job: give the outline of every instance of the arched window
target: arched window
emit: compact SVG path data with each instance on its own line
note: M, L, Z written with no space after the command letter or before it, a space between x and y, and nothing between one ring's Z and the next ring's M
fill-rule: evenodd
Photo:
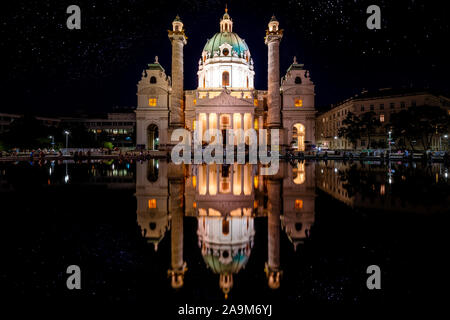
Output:
M157 82L157 80L155 76L152 76L150 79L150 83L152 84L156 84Z
M295 80L295 84L301 84L302 82L300 77L296 77Z
M224 71L222 75L222 86L227 86L231 85L229 83L229 73L226 71Z
M222 231L223 235L228 235L229 233L229 221L227 219L223 219L222 222Z
M203 80L203 88L206 88L206 82L204 77Z
M246 83L246 88L249 88L249 80L247 76Z

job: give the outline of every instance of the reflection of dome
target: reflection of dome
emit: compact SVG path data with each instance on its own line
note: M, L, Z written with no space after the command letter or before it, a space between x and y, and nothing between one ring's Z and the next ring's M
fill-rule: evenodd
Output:
M220 275L220 286L226 298L233 285L233 275L239 272L247 264L253 244L254 232L253 218L245 216L233 217L212 217L204 216L198 218L198 230L197 232L203 258L207 266L215 273Z
M220 32L215 34L212 38L208 40L203 50L209 53L211 57L214 55L214 52L220 51L222 45L226 43L230 45L233 51L237 53L238 57L243 57L244 52L248 51L249 49L247 45L244 40L239 37L236 33L232 32ZM226 55L233 55L233 52L230 52Z
M231 256L230 262L222 257L228 258L229 252L226 248L221 252L221 255L215 255L211 252L204 255L203 254L203 258L208 267L215 273L225 274L228 273L236 273L240 271L245 266L247 262L249 257L244 250L239 250L235 255Z

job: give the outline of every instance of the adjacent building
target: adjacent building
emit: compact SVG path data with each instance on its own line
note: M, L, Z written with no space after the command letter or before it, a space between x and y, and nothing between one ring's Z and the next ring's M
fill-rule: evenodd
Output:
M424 90L420 91L407 89L395 89L387 88L373 92L365 91L346 100L331 108L332 109L317 116L316 121L316 137L317 145L325 149L365 149L369 148L367 140L364 138L359 139L355 146L344 138L338 136L339 129L343 126L343 121L350 112L358 116L370 111L374 112L382 125L388 123L392 114L413 106L439 106L446 109L450 114L450 99ZM383 128L374 138L373 141L378 142L378 145L383 145L387 140L386 132ZM433 149L438 149L439 145L438 136L432 143Z

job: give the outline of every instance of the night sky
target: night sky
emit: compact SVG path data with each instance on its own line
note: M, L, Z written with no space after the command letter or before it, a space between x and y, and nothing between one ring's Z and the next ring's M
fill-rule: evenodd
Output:
M219 31L219 21L224 12L225 3L228 3L229 13L234 23L233 30L247 41L255 64L255 89L267 89L267 48L264 43L265 29L270 18L274 13L285 31L281 46L281 75L284 75L294 56L311 71L311 76L316 85L316 105L320 111L364 89L404 86L435 89L449 96L449 11L440 4L429 1L399 0L394 1L376 0L365 1L353 0L280 0L268 2L236 0L218 1L117 0L97 1L66 0L45 1L44 0L2 2L1 19L1 98L0 112L28 112L45 115L62 115L83 111L89 113L109 111L115 106L136 106L136 85L146 64L153 62L155 54L170 76L170 42L166 34L175 15L179 14L185 25L188 43L185 47L185 89L196 89L198 61L207 39ZM382 30L369 30L366 26L366 8L373 3L381 6ZM81 7L81 30L68 30L66 26L66 9L71 3Z

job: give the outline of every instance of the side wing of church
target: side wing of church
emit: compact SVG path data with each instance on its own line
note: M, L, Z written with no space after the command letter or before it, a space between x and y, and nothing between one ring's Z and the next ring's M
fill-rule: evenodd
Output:
M183 24L178 15L172 23L172 30L168 31L172 47L172 75L168 76L156 57L154 63L149 64L137 86L138 105L136 110L137 128L137 148L148 150L170 150L177 142L169 140L174 129L183 128L193 131L197 128L202 128L202 133L209 129L220 129L224 134L226 129L280 129L280 142L282 149L291 148L302 152L315 145L314 128L315 122L314 85L304 65L297 62L295 58L284 77L280 79L279 45L283 35L283 30L279 29L279 23L273 15L266 31L265 42L268 48L268 91L254 89L255 70L253 60L246 42L233 31L233 22L226 10L220 22L220 31L207 41L198 63L198 87L194 90L184 90L183 81L183 47L188 43Z

